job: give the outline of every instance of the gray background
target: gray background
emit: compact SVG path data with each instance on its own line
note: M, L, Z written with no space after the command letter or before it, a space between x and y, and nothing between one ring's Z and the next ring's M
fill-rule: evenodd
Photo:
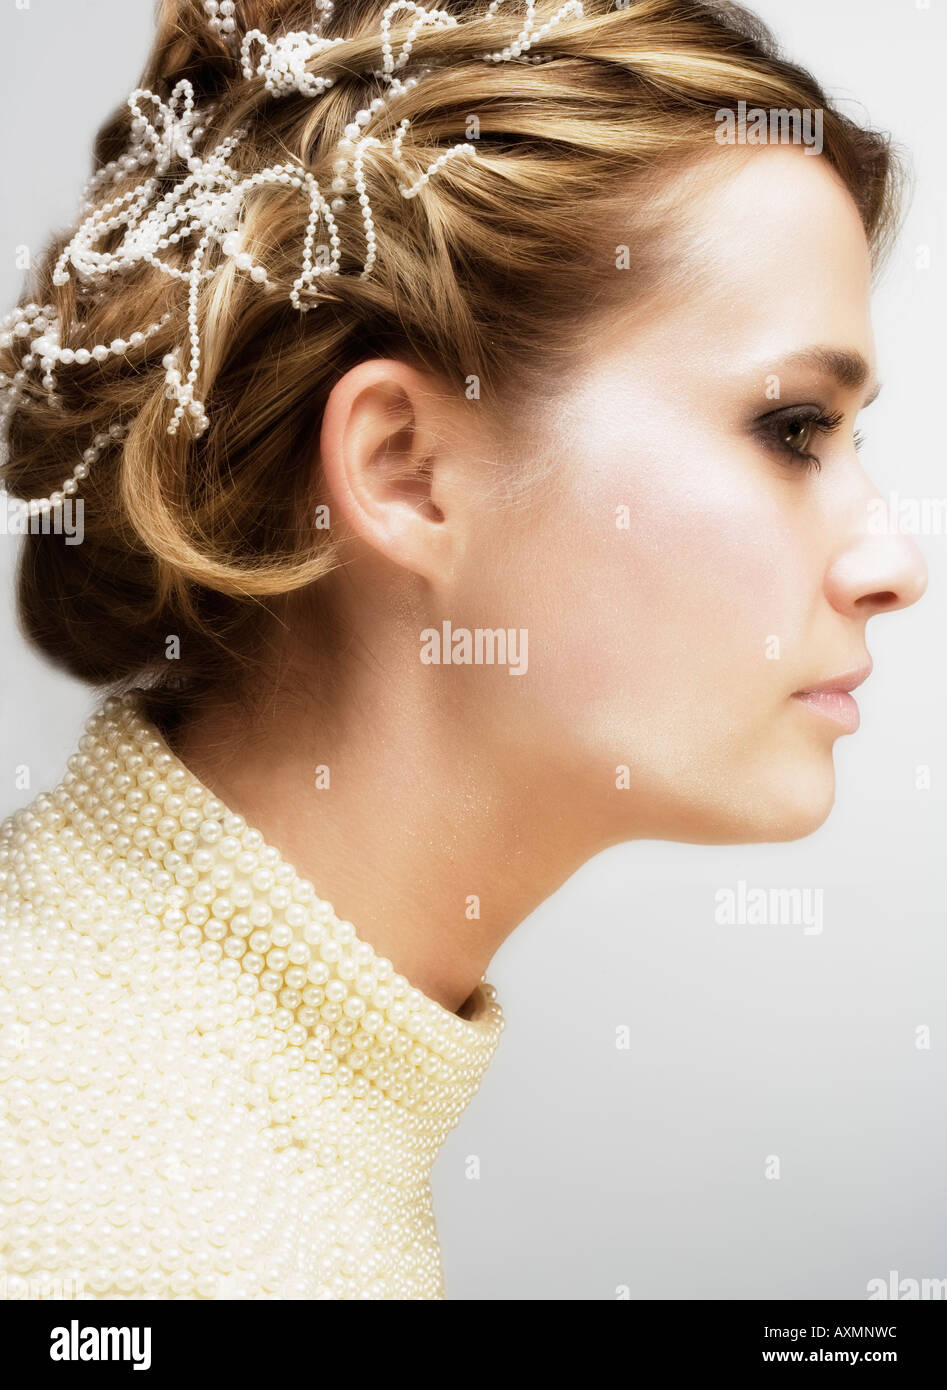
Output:
M920 535L931 576L928 594L916 608L869 624L876 674L860 694L862 729L836 745L838 805L818 833L790 845L711 848L639 842L601 854L528 919L503 946L489 969L508 1024L487 1079L435 1166L435 1192L449 1298L498 1299L721 1298L865 1298L868 1279L947 1277L945 1226L947 1020L944 1009L945 791L944 535ZM935 499L946 494L942 425L945 222L941 96L947 23L939 0L923 9L907 0L766 0L755 7L802 62L857 116L889 130L910 152L916 184L910 217L874 306L883 395L864 420L864 464L883 494ZM90 139L100 120L136 85L152 30L151 0L0 0L0 97L5 163L0 214L0 297L7 308L21 291L14 248L39 247L52 227L70 221L89 167ZM30 653L17 633L11 602L15 540L0 535L0 816L58 780L95 696ZM825 923L819 936L795 926L716 926L715 892L742 879L752 887L823 888ZM31 766L32 792L15 791L14 768ZM915 790L917 766L931 767L931 790ZM930 1050L914 1046L918 1025L932 1028ZM763 1175L768 1155L780 1156L780 1180ZM630 1028L630 1048L616 1049L616 1028ZM930 269L918 269L918 247L930 248ZM469 1154L480 1160L480 1178L467 1178Z

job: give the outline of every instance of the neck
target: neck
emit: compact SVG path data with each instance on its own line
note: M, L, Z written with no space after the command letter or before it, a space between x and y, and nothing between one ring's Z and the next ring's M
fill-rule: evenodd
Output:
M481 728L474 719L444 718L450 703L432 692L430 679L407 666L404 683L381 684L343 695L332 710L304 708L276 694L255 714L217 703L167 737L176 754L207 787L265 837L399 973L443 1007L460 1015L504 938L596 850L595 844L579 845L571 797L485 751Z

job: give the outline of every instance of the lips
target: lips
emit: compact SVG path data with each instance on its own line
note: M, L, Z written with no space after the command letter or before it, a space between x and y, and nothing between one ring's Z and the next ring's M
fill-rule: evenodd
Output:
M812 685L794 693L793 698L816 714L833 722L844 732L853 733L859 728L860 718L858 707L850 692L867 679L873 667L870 659L867 664L826 681Z
M843 693L849 693L865 681L872 672L873 664L870 658L867 663L844 674L820 683L809 685L795 692L797 696L838 692Z

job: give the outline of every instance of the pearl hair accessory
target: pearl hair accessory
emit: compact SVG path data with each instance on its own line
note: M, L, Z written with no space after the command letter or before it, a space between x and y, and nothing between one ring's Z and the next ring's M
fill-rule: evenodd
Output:
M232 53L239 47L239 41L236 34L236 26L235 17L236 6L233 0L204 0L204 9L207 16L210 29L225 43Z
M180 345L163 357L167 397L176 402L167 433L175 435L184 419L196 439L210 424L197 390L201 361L198 309L201 284L219 273L221 265L206 266L213 247L264 290L272 289L265 267L244 249L239 229L247 195L264 184L291 188L308 198L310 209L303 242L300 272L289 291L289 302L301 313L313 308L302 297L320 275L340 275L341 241L336 220L352 190L360 207L366 249L359 279L370 275L377 259L377 240L364 169L365 151L384 142L362 132L396 97L418 85L433 69L402 79L415 39L422 28L455 26L459 20L445 9L429 8L413 0L391 0L380 20L382 66L371 74L386 90L356 112L337 144L329 201L311 172L298 162L281 163L243 175L228 162L247 132L243 127L205 153L199 152L216 104L197 110L192 83L182 78L166 101L148 89L137 88L126 100L132 119L128 152L99 169L84 191L80 209L83 219L53 268L53 285L63 288L73 278L101 297L110 277L149 264L162 274L187 283L187 361ZM333 0L315 0L319 16L315 31L294 31L271 39L257 28L238 35L234 0L204 0L208 24L230 51L248 82L262 77L265 89L278 99L292 94L318 98L335 82L331 74L312 74L309 65L346 39L324 37L318 30L333 11ZM4 430L33 372L39 369L48 404L59 405L54 376L58 367L103 362L110 356L139 355L147 340L167 326L171 313L110 343L72 347L63 341L82 325L61 325L54 305L27 304L8 315L0 332L0 346L9 347L16 338L30 339L30 349L11 378L0 373L0 431ZM536 0L526 0L524 25L514 41L505 48L479 55L484 62L543 62L548 56L527 53L564 17L583 14L582 0L566 0L544 24L537 26ZM21 504L30 515L51 511L72 495L99 455L126 435L133 422L125 420L95 438L58 492ZM424 172L398 189L404 199L413 199L452 158L478 156L474 144L464 140L441 152ZM152 171L135 187L99 204L95 195L139 168ZM413 16L396 54L391 37L392 18L405 10ZM403 142L411 121L403 118L390 145L395 164L404 169ZM186 243L192 248L186 269L172 263L161 254ZM316 260L313 254L320 221L328 233L328 258ZM176 161L188 170L168 191L169 171ZM98 248L120 230L122 242L110 252ZM491 20L504 0L490 0L484 16Z

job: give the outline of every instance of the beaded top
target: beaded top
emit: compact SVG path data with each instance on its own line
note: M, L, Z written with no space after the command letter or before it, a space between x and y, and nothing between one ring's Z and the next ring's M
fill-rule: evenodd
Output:
M108 699L88 723L61 784L0 825L0 1297L42 1297L42 1284L67 1284L66 1297L443 1298L444 1287L430 1191L430 1168L443 1141L478 1088L505 1023L492 986L482 979L463 1019L409 984L240 816L233 813L182 764L144 712L142 691Z

